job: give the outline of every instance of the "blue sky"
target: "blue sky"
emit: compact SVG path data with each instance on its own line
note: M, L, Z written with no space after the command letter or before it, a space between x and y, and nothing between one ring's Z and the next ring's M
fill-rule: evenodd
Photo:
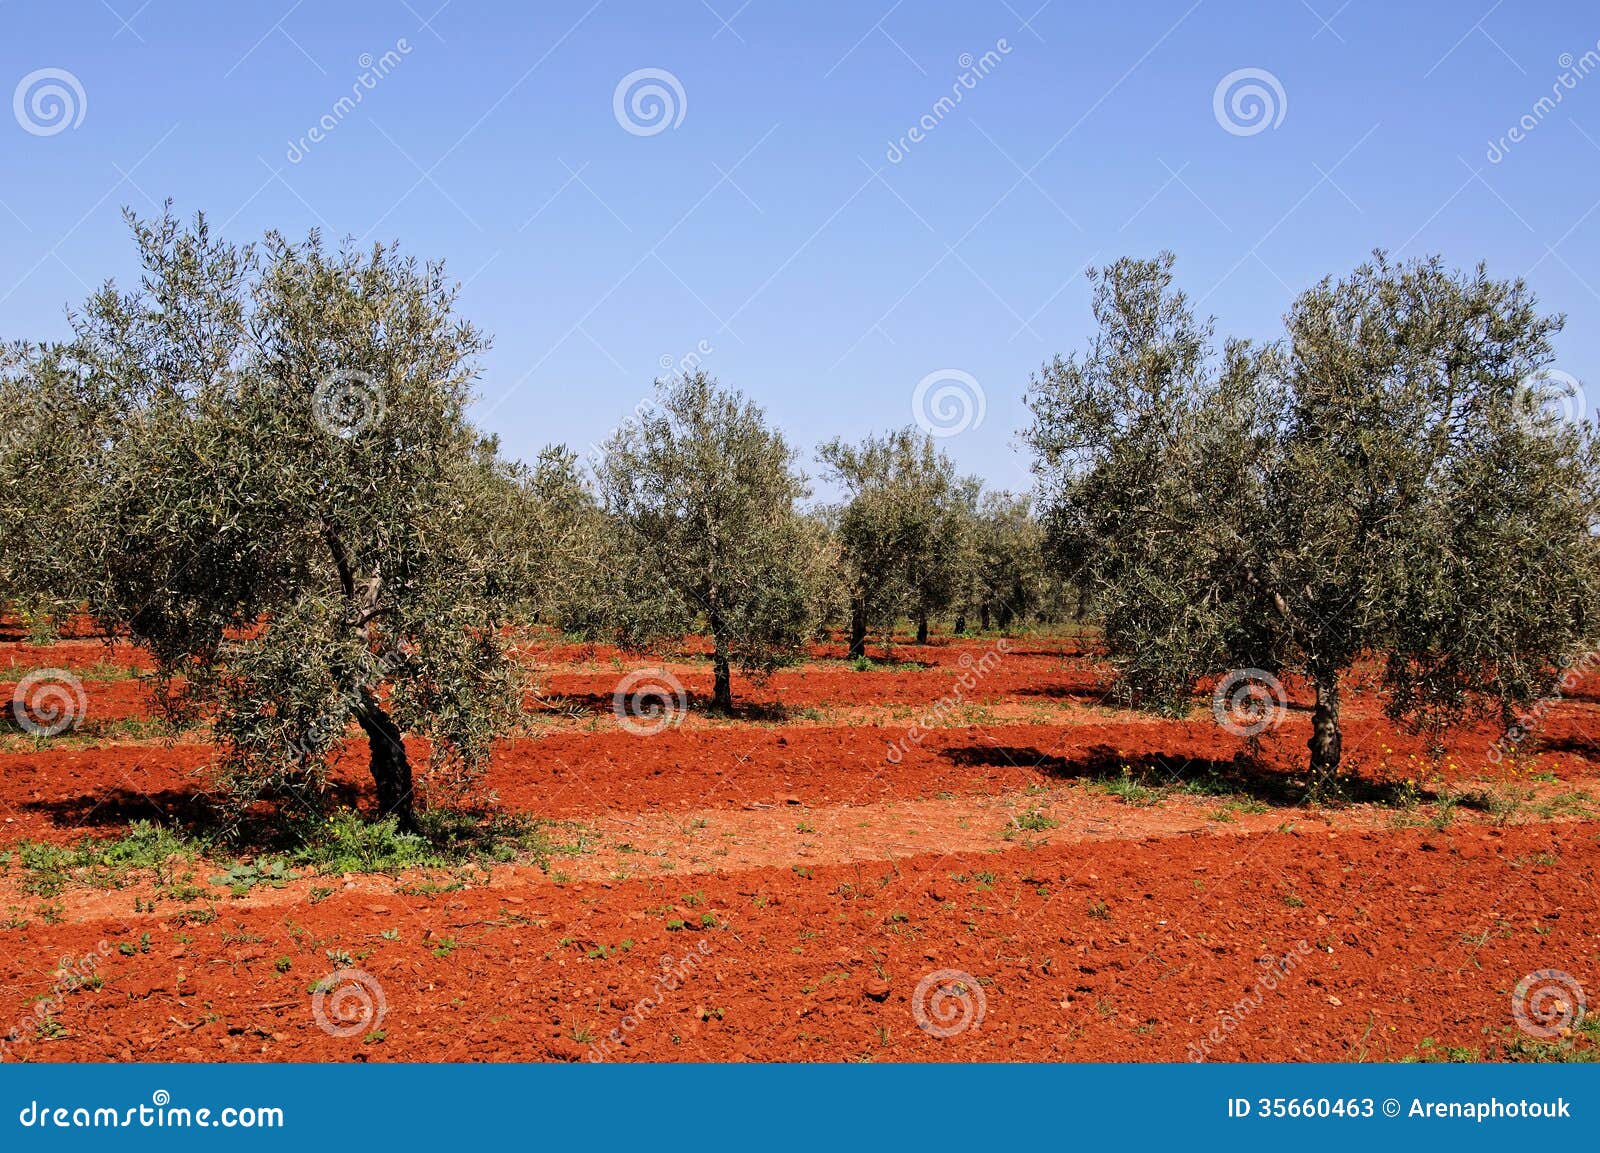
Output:
M270 229L399 241L411 253L444 260L462 282L461 311L493 336L475 417L521 457L556 439L581 448L601 438L643 398L661 367L695 352L709 372L755 396L809 458L819 441L908 423L919 382L983 393L983 419L942 441L959 463L1000 487L1027 487L1026 459L1016 448L1028 375L1052 354L1081 347L1089 331L1086 265L1173 249L1181 282L1228 333L1271 339L1292 296L1324 274L1348 271L1376 246L1527 277L1547 309L1569 314L1557 365L1592 383L1600 344L1600 74L1600 9L1574 0L1533 5L1310 0L1273 3L864 2L498 3L380 0L351 4L0 0L0 94L13 94L13 116L0 118L0 337L46 339L65 333L64 307L104 278L133 272L121 207L148 212L169 195L183 215L201 209L239 241ZM616 114L619 83L644 68L667 73L668 122ZM1229 92L1255 84L1270 105L1266 121L1230 107ZM52 83L67 94L66 122L27 98ZM933 125L891 159L891 147L920 122Z

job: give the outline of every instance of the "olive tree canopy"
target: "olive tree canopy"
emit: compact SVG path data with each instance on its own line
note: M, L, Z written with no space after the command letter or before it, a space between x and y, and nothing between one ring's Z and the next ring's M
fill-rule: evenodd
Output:
M1004 492L984 493L975 516L974 544L966 573L962 600L965 607L976 613L984 631L993 625L1002 631L1041 608L1047 595L1042 527L1032 513L1031 497Z
M8 504L1 541L13 587L87 609L108 630L125 630L152 654L166 703L204 707L214 714L223 780L241 805L266 796L309 798L323 786L328 755L354 719L368 739L380 811L413 828L413 779L403 734L430 737L430 784L462 784L486 759L489 738L511 717L516 699L499 625L504 605L495 575L506 567L490 532L501 462L464 416L484 338L454 313L454 289L439 265L420 265L385 246L328 252L316 233L298 243L271 232L258 247L240 247L216 237L202 216L184 228L168 214L153 222L130 219L144 270L139 288L126 294L109 282L72 315L72 340L26 353L26 365L2 376L6 410L21 413L22 433L0 450L0 484ZM51 534L35 539L24 526L56 517Z
M1121 261L1093 276L1096 334L1083 354L1047 364L1030 389L1033 446L1052 561L1079 586L1103 633L1125 699L1156 708L1185 709L1197 681L1208 675L1298 673L1316 693L1310 749L1313 783L1325 788L1340 764L1340 679L1364 656L1381 660L1387 708L1396 720L1436 731L1487 710L1507 722L1553 689L1568 665L1594 644L1600 617L1600 471L1594 426L1565 419L1542 402L1561 318L1540 315L1525 284L1447 270L1437 258L1398 266L1379 254L1343 280L1324 280L1293 303L1283 344L1263 349L1230 340L1219 350L1172 280L1172 258Z

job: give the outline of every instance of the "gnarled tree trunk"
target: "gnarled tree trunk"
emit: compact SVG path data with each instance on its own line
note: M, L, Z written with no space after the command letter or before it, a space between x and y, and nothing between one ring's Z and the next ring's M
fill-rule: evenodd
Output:
M363 690L361 703L354 710L356 718L368 738L370 751L370 768L376 787L379 806L379 819L395 815L400 831L411 833L418 832L413 806L413 784L412 773L404 746L401 731L370 690Z
M729 660L719 644L713 657L714 675L714 687L712 703L713 708L725 712L731 712L733 705L731 690L731 672Z
M1342 739L1339 724L1339 686L1337 673L1324 673L1313 676L1316 692L1316 700L1312 722L1312 735L1308 743L1313 790L1319 794L1333 785L1340 762Z
M865 596L857 595L852 598L848 655L849 659L858 659L865 656L865 646L867 631L867 614Z
M917 618L917 624L916 643L920 645L927 645L929 636L929 625L927 609L919 606Z

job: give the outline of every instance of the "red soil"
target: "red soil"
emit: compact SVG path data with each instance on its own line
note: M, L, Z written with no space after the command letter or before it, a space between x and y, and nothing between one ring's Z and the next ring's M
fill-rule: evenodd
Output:
M421 877L312 877L237 899L203 882L213 867L192 866L204 895L179 903L147 876L118 891L75 887L53 899L27 893L17 864L0 873L0 1029L44 1003L54 1026L23 1029L5 1056L24 1060L983 1059L1399 1059L1426 1039L1492 1054L1514 1036L1510 991L1529 971L1563 969L1600 998L1599 827L1578 803L1540 816L1531 808L1498 825L1469 813L1443 831L1398 828L1392 809L1309 810L1280 800L1280 788L1304 760L1305 698L1262 742L1256 771L1234 766L1243 744L1202 714L1180 722L1099 708L1098 670L1064 643L1020 641L962 697L981 711L950 714L916 740L907 728L957 685L986 642L897 649L917 670L855 672L839 661L813 663L740 690L746 717L712 722L697 712L654 737L623 732L610 713L610 695L633 660L608 669L615 654L565 647L538 653L549 697L567 698L544 736L499 745L484 786L505 807L584 825L594 852L550 864ZM0 851L17 842L118 834L135 817L193 820L207 748L197 734L176 745L67 737L37 747L14 734L0 753ZM1459 731L1437 766L1361 692L1351 693L1345 746L1364 779L1522 789L1552 802L1600 779L1600 707L1589 684L1550 711L1541 756L1514 771L1488 762L1493 729ZM1229 811L1207 796L1128 806L1083 783L1124 764L1157 766L1178 780L1220 772L1273 806L1266 812ZM329 1035L313 1016L312 983L340 968L359 968L382 988L386 1014L349 1038ZM0 644L0 668L92 668L107 651L86 641L43 649ZM138 681L87 681L90 719L143 716ZM352 743L334 773L349 795L367 802L362 750ZM100 987L62 989L56 967L90 954ZM938 969L967 973L950 998L916 996L919 982ZM947 1038L937 1035L941 1009L979 1008L982 1020ZM702 665L668 662L693 698L710 689ZM677 975L653 1002L664 959ZM1525 784L1528 764L1558 779Z

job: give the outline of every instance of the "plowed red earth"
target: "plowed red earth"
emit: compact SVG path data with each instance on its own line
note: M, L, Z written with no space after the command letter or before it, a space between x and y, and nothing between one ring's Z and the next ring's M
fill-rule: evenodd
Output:
M1159 720L1103 706L1098 665L1067 641L1024 638L984 666L992 641L897 646L893 670L852 671L836 645L757 686L737 681L743 714L713 721L699 711L649 737L626 732L612 712L612 692L630 668L662 667L698 702L711 686L691 655L656 666L611 651L561 647L539 652L541 735L502 742L483 785L501 807L557 820L583 851L548 862L404 875L311 876L237 897L205 880L222 865L190 864L198 894L175 901L167 877L136 875L114 890L79 882L52 896L30 892L20 857L0 872L0 1033L17 1026L5 1059L28 1060L1385 1060L1460 1049L1495 1057L1518 1039L1512 992L1530 972L1559 969L1600 1000L1600 710L1593 683L1552 704L1536 757L1491 764L1492 728L1458 731L1436 763L1357 687L1347 705L1346 758L1366 786L1401 785L1421 798L1414 810L1373 803L1310 809L1288 799L1310 727L1304 694L1292 686L1287 719L1263 736L1253 762L1201 705L1190 720ZM48 649L0 644L0 695L34 667L66 668L82 675L87 709L80 731L43 742L12 731L0 743L0 853L26 842L119 836L135 818L200 821L208 748L200 731L165 744L126 724L149 713L139 680L93 678L140 662L130 650L72 640ZM1223 780L1234 796L1106 790L1127 763L1140 779ZM370 807L361 747L351 744L334 773L346 799ZM63 962L96 979L77 986L58 977Z

